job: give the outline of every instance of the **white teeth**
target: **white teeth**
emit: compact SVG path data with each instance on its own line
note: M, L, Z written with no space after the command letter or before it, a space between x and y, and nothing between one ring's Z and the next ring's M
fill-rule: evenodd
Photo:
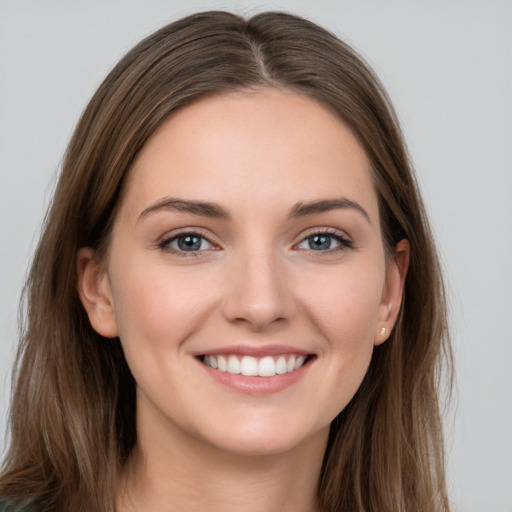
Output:
M218 368L220 371L225 372L227 371L227 363L226 359L222 356L219 356L217 360Z
M271 356L268 356L261 358L258 364L258 375L260 376L267 377L274 376L276 372L275 371L275 362Z
M293 355L287 356L281 355L275 359L271 356L265 356L261 358L257 358L250 356L244 356L240 359L237 355L223 355L215 356L211 355L203 357L203 363L211 368L232 374L241 374L245 376L252 376L271 377L277 374L278 375L289 373L302 367L306 359L305 355L297 356Z
M286 373L287 369L287 365L286 360L283 356L280 356L277 360L275 364L275 373L278 374L282 374Z
M245 376L258 376L258 361L254 358L250 356L243 356L241 362L241 373Z
M296 359L294 367L296 369L300 368L304 363L305 359L305 357L304 356L300 356Z
M241 370L241 365L239 359L235 356L233 355L229 357L227 365L227 372L233 374L240 374Z

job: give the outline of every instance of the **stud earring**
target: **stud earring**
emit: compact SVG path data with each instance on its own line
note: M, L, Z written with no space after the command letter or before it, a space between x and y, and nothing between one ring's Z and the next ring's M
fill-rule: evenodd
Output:
M383 336L386 334L387 330L385 327L382 327L380 330L380 335Z

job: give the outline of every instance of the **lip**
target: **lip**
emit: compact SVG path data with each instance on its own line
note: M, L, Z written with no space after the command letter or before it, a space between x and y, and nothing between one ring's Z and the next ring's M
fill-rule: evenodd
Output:
M258 344L245 343L237 345L225 346L196 353L193 355L197 357L207 355L211 355L215 356L227 354L241 356L248 355L254 357L263 357L267 355L273 356L278 355L282 355L297 354L306 356L309 355L314 355L313 352L304 349L286 345L266 345Z
M207 374L211 378L220 384L238 393L255 396L262 396L276 394L294 385L304 378L314 362L316 358L315 354L306 350L283 345L256 346L247 344L232 346L227 346L198 353L195 356L196 361ZM247 355L255 357L263 357L267 355L276 355L297 354L307 356L313 356L308 358L302 367L289 373L275 375L271 377L247 376L220 371L209 367L201 361L201 356L208 355L216 356L224 354L242 356Z

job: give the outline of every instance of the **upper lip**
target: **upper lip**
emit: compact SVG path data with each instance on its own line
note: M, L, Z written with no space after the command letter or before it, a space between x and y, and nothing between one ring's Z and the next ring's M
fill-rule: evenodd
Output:
M282 355L289 354L310 355L314 353L305 349L287 345L274 344L268 345L243 343L243 344L232 345L215 348L196 353L195 356L214 355L237 355L242 356L246 355L256 357L262 357L268 355Z

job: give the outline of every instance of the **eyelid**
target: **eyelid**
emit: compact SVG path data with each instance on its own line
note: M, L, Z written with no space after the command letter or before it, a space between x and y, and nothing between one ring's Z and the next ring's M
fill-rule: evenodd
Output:
M319 234L323 234L335 236L338 236L348 241L352 242L351 237L343 230L337 228L320 226L321 227L315 227L307 229L301 233L299 237L298 237L300 241L302 241L310 236Z

